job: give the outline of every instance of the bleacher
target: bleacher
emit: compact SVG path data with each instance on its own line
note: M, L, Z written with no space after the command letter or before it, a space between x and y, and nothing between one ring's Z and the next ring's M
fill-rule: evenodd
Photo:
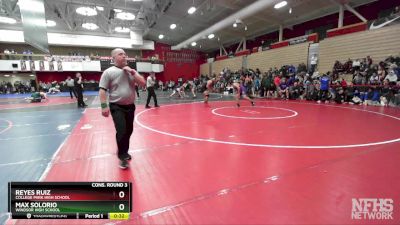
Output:
M348 59L355 59L364 58L369 55L374 61L375 64L391 55L398 55L400 52L400 24L373 30L371 30L333 37L322 40L319 45L319 62L318 67L320 72L324 73L332 70L333 63L337 60L344 62Z
M212 63L212 70L214 73L218 73L222 71L226 67L231 69L232 70L237 70L241 69L243 64L243 60L245 56L237 56L239 57L230 58L223 60L216 61Z
M258 68L262 71L266 71L270 68L275 68L273 67L281 68L283 61L287 65L294 64L292 65L297 65L301 63L305 63L307 62L309 42L275 49L254 53L247 57L247 64L248 68Z
M209 68L211 66L207 63L203 64L201 64L200 67L200 74L208 74L209 72Z

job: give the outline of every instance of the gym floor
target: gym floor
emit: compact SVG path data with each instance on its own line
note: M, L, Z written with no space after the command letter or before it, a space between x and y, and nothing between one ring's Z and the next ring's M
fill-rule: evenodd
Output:
M46 103L25 103L22 95L0 96L0 183L0 225L7 220L7 181L129 181L133 183L133 212L129 221L79 220L8 220L6 224L378 224L400 224L400 176L399 169L400 153L400 109L391 107L320 104L304 101L287 101L264 99L257 99L254 107L246 100L241 100L241 107L237 108L233 97L213 94L208 104L203 104L201 94L194 98L168 98L169 92L157 92L161 108L144 109L146 95L143 91L137 105L134 133L131 138L130 153L133 157L128 170L120 170L116 154L115 131L111 117L105 118L101 116L97 93L85 92L85 98L90 107L78 110L75 99L71 100L66 92L50 98ZM352 220L352 198L388 198L394 201L393 220Z

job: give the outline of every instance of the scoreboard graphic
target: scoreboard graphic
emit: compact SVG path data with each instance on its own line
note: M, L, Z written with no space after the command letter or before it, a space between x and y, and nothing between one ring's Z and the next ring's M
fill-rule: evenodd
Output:
M8 182L8 210L11 214L11 219L111 219L122 220L129 219L129 216L132 211L132 184L129 182Z

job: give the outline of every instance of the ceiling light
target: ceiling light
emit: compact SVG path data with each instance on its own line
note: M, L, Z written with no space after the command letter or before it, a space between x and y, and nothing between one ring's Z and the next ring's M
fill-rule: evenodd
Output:
M196 42L192 42L191 45L192 47L193 45L193 47L197 45L197 43Z
M114 9L113 8L114 12L119 13L123 11L120 9Z
M213 34L209 34L208 37L210 39L214 38L216 36Z
M246 32L247 30L247 26L246 25L244 29L245 29Z
M282 1L274 5L274 8L277 9L281 8L287 5L287 1Z
M170 27L170 29L175 29L177 25L175 24L171 24Z
M94 30L98 29L98 26L96 24L92 23L84 23L83 22L82 27L89 30Z
M3 76L5 77L9 77L11 76L7 74L5 75Z
M161 33L158 37L159 39L163 39L164 37L163 33L162 35Z
M32 74L28 76L33 77L36 75Z
M79 15L89 16L93 16L97 15L97 11L93 8L89 7L80 7L76 9L76 13L81 14Z
M115 30L117 32L123 33L127 33L130 32L130 29L125 27L116 27Z
M197 9L193 6L188 9L188 14L193 14L196 10Z
M135 19L135 15L131 13L127 12L121 12L116 14L116 18L123 20L133 20Z
M100 6L96 6L96 9L100 11L104 11L104 7Z
M292 8L289 9L289 14L293 13L292 12Z
M236 28L237 27L237 23L234 23L233 26L234 27Z
M56 26L56 22L52 20L46 20L46 23L47 27L52 27Z
M16 20L12 18L0 16L0 23L2 23L15 24L16 22Z

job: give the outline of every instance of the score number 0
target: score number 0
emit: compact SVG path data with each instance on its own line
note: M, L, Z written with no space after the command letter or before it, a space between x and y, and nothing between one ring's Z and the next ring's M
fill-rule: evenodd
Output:
M119 194L119 198L123 199L125 196L125 195L124 191L120 191ZM119 210L122 211L125 209L125 205L123 204L119 204Z

